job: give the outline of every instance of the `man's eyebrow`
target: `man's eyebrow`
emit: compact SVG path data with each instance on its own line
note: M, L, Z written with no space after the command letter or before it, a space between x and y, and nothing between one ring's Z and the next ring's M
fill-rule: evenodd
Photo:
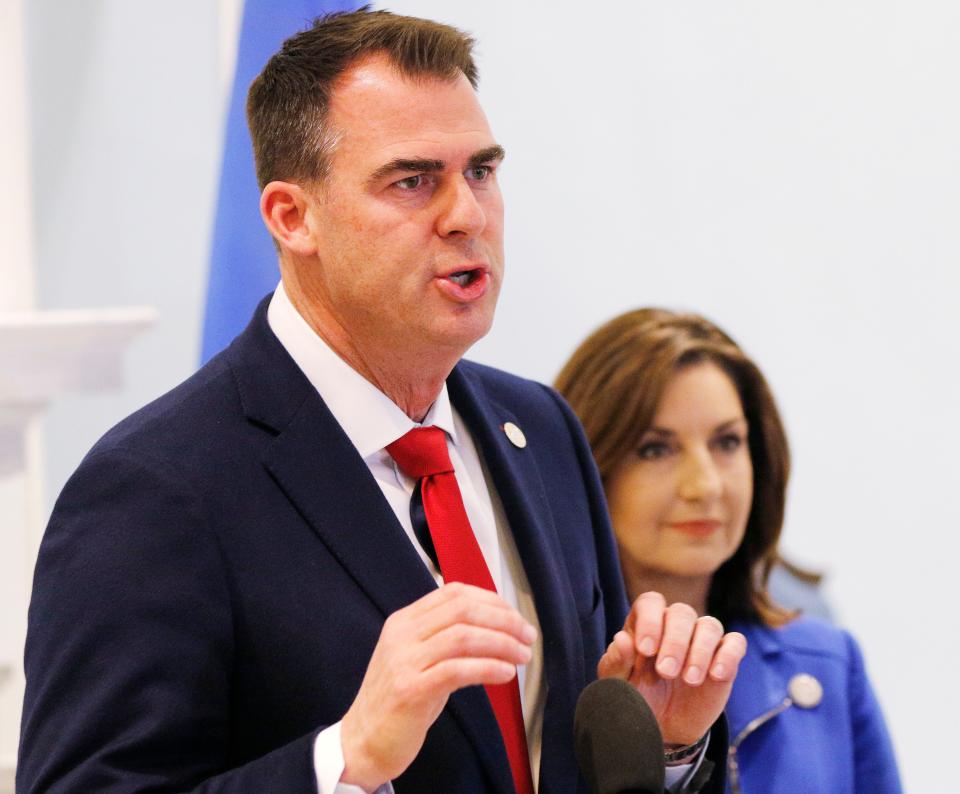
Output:
M397 158L379 167L370 177L368 181L372 183L378 181L391 174L399 172L412 172L425 173L443 171L446 165L444 161L424 158Z
M403 172L430 173L443 171L446 167L446 163L442 160L422 158L397 158L377 168L370 177L368 181L372 183L378 182L391 174ZM500 145L493 145L477 152L470 156L468 163L468 168L475 168L493 161L502 161L506 155L505 150Z
M506 154L505 150L500 145L493 145L477 152L469 158L469 167L473 168L495 161L501 161L505 158Z

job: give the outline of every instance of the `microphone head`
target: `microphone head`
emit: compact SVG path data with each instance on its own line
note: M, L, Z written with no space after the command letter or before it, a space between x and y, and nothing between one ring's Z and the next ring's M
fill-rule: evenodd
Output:
M578 699L574 719L575 750L579 764L593 794L644 794L664 791L665 766L662 737L655 716L642 695L626 681L610 678L595 681L585 688Z

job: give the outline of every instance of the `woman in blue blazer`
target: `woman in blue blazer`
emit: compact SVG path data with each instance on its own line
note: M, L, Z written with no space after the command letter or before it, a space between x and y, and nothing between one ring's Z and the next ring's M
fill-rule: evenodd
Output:
M747 637L748 647L726 709L731 743L727 755L729 790L736 793L861 792L884 794L902 791L890 740L857 646L849 634L828 624L781 608L769 596L767 584L771 569L780 561L777 548L783 520L789 465L788 444L776 406L762 373L727 334L700 316L644 308L619 316L596 331L576 351L559 376L557 386L583 423L601 474L618 543L624 580L631 599L650 589L664 594L669 602L689 603L701 614L712 614ZM687 667L682 675L699 675Z

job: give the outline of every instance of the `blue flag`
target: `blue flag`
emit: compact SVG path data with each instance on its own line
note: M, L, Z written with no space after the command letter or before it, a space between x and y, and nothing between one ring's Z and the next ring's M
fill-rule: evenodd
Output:
M246 95L250 84L286 38L306 28L318 16L334 11L352 10L360 4L347 0L245 0L234 81L230 102L213 237L201 358L204 363L225 347L245 326L259 300L274 288L279 279L275 247L259 215L259 189L257 184L251 142L245 116Z

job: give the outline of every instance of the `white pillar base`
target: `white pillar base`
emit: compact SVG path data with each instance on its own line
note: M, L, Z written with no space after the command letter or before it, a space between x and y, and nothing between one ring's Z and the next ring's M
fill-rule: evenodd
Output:
M128 342L155 321L155 312L149 308L90 311L65 311L0 313L0 515L4 516L0 529L0 794L12 793L24 687L22 662L28 604L36 555L43 529L45 511L42 496L42 475L40 454L43 413L49 403L63 393L75 390L100 391L120 388L123 379L122 352Z

